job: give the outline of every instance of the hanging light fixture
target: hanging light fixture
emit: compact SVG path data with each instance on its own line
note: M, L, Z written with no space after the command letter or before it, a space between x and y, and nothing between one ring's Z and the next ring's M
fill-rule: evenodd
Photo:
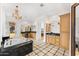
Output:
M17 5L16 8L15 8L13 13L12 16L13 17L15 17L13 18L20 20L18 19L22 19L22 16L20 15L19 8Z
M39 5L42 7L45 5L42 3Z

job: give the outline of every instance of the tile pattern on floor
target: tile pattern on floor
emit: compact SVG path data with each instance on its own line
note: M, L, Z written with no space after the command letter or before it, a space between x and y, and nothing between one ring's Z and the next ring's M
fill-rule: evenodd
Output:
M25 56L68 56L69 54L68 55L68 50L62 49L64 48L60 48L57 46L53 45L44 43L43 41L32 41L34 42L33 45L33 52L30 53Z

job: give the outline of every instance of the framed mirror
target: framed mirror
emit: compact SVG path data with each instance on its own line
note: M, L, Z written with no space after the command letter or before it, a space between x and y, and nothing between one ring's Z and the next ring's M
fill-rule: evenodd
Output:
M71 10L71 56L73 56L78 55L79 57L79 3L76 3L72 5Z
M78 55L79 57L79 4L76 8L76 12L74 13L76 13L75 20L75 46L76 44L75 51L75 55L77 56Z

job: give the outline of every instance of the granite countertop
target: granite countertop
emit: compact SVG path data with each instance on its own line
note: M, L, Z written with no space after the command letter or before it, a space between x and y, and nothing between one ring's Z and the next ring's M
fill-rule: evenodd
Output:
M55 35L60 36L60 33L57 33L49 32L45 34L48 35Z

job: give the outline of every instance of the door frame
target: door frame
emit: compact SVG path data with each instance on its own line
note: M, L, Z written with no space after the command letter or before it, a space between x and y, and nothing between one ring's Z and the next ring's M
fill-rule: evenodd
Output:
M75 27L76 15L76 8L79 4L79 3L76 3L72 5L71 8L71 56L75 56Z

